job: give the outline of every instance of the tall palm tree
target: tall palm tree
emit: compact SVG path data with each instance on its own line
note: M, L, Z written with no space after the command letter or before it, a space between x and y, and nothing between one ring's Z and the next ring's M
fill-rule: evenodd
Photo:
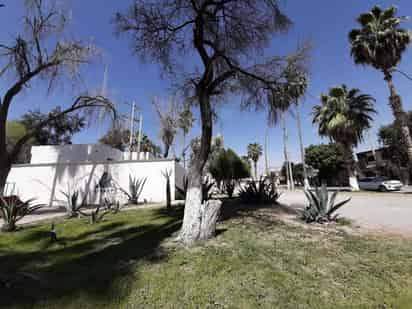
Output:
M348 89L345 85L330 88L328 94L321 94L321 105L313 107L313 123L318 124L318 131L321 136L327 136L333 141L342 145L345 152L345 161L347 170L349 177L349 182L352 190L360 190L356 178L355 166L353 156L353 148L357 146L363 139L363 135L367 129L371 128L372 116L376 112L374 108L375 99L366 94L362 94L359 89Z
M412 39L409 31L405 29L401 28L401 23L406 20L406 17L400 17L396 16L397 10L394 6L385 9L375 6L371 11L360 15L357 20L361 27L358 29L353 29L349 34L349 40L351 44L351 54L356 64L365 65L369 65L382 72L385 80L388 84L390 92L389 103L397 123L401 126L404 140L407 146L409 162L412 163L412 138L407 123L407 116L403 108L401 98L396 92L393 81L392 74L401 60L403 52L406 50Z
M254 165L254 171L255 179L257 179L257 163L260 157L263 153L262 147L260 144L256 143L252 143L247 146L247 151L249 159L253 161Z
M183 148L182 153L183 165L185 169L186 167L186 153L188 146L186 146L186 139L187 135L192 127L195 120L192 113L190 109L187 108L183 110L179 113L178 123L177 121L178 127L182 130L183 136Z
M300 98L304 96L307 90L309 81L305 68L299 68L293 67L287 71L287 77L286 75L287 83L287 92L292 102L295 106L296 117L298 129L299 142L300 146L301 159L303 168L304 184L305 188L309 187L308 177L305 162L305 152L303 142L302 126L299 108L299 102ZM288 169L292 170L291 165ZM290 179L293 181L293 175ZM293 182L291 186L293 187Z

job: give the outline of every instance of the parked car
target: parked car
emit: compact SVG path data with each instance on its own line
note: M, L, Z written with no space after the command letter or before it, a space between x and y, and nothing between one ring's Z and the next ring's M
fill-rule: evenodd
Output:
M370 177L368 178L360 179L358 182L360 189L365 190L375 190L383 192L392 191L400 191L403 185L399 180L393 180L386 177Z

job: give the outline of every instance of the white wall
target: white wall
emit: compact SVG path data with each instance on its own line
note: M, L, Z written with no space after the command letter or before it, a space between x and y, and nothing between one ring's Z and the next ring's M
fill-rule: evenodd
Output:
M109 160L116 161L122 160L123 154L122 152L107 145L99 144L74 144L72 145L50 146L33 146L31 149L31 164L39 164L63 162L66 163L70 162L105 161Z
M154 160L150 161L135 161L99 162L91 163L87 162L73 163L47 164L14 165L11 170L7 182L15 187L16 193L24 200L35 197L37 202L49 205L62 205L65 199L61 191L67 192L70 187L72 191L77 190L82 192L89 191L88 198L88 202L92 204L98 202L98 197L96 185L104 172L107 171L113 179L115 184L128 191L129 184L129 174L139 178L147 177L146 183L141 195L141 201L145 200L148 202L161 202L165 201L166 195L166 182L165 178L162 174L163 171L168 170L172 171L171 182L172 200L175 196L175 184L181 187L184 169L173 160ZM122 202L126 202L127 197L117 189L116 199Z

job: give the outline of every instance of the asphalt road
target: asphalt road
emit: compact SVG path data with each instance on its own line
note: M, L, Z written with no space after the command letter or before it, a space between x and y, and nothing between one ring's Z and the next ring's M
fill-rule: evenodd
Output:
M351 196L351 201L342 207L338 212L341 215L352 220L362 228L403 235L412 236L412 192L383 193L373 192L341 192L338 196L337 200L341 200ZM300 209L304 207L307 203L303 192L299 190L294 192L288 191L284 191L279 201L283 204L291 206Z

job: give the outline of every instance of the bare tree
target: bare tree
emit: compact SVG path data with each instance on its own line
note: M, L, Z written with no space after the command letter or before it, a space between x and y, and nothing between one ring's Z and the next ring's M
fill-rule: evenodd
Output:
M3 194L6 182L12 163L18 155L26 142L49 123L58 119L70 113L81 113L90 117L94 110L103 108L114 111L114 107L109 100L101 96L82 95L75 99L69 107L61 109L59 113L52 113L18 140L10 150L6 148L6 124L11 106L15 103L18 95L23 91L33 85L33 80L42 80L47 82L49 91L65 76L75 80L78 78L79 67L87 62L97 50L92 46L83 44L79 41L69 41L64 39L64 31L68 18L58 7L54 1L40 0L26 0L26 12L23 19L25 31L16 35L9 45L0 43L0 77L8 81L12 80L11 84L0 97L0 194Z
M242 107L268 108L273 116L281 108L274 99L278 84L285 82L283 74L285 63L285 57L264 57L264 49L270 42L272 35L288 30L292 22L281 12L277 0L156 0L150 1L136 0L126 13L117 13L115 19L118 31L130 35L134 52L144 59L149 59L160 64L166 73L170 73L176 83L179 76L183 76L181 85L187 97L192 97L199 107L201 124L201 141L200 150L189 170L189 181L184 218L180 238L184 243L191 243L211 234L201 228L209 226L201 223L208 222L206 207L202 203L202 174L210 152L213 122L214 104L230 93L243 94ZM195 69L187 74L184 61L190 53L198 56ZM300 53L293 57L297 61L303 57ZM256 62L261 59L261 63Z

